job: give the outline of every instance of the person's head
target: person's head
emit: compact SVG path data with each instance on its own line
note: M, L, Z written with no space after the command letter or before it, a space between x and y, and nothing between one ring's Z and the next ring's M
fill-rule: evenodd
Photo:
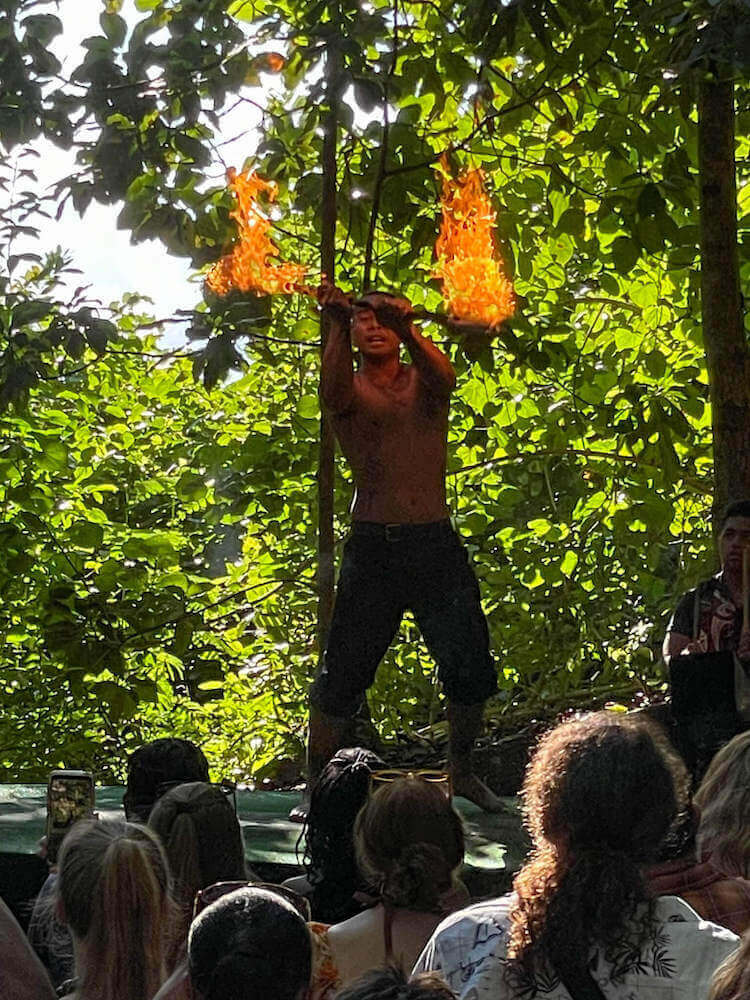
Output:
M694 797L694 802L700 813L700 821L697 838L698 850L711 854L712 860L723 870L746 878L750 877L750 730L736 736L714 756Z
M201 750L192 741L176 738L158 739L139 748L129 757L126 789L123 799L123 805L127 819L134 822L146 822L163 786L181 782L209 781L208 761Z
M191 782L178 785L168 791L158 800L151 813L148 825L157 835L164 846L174 881L176 898L186 914L191 915L195 892L216 882L246 879L243 838L240 825L231 801L220 787L202 782Z
M301 836L304 843L304 864L309 882L313 888L310 900L314 918L327 923L336 923L352 915L360 908L353 901L354 892L363 887L356 863L353 833L355 820L368 795L370 776L373 770L384 767L384 762L374 753L361 747L340 749L323 769L312 789L307 817Z
M391 905L432 912L441 910L441 898L453 887L453 874L464 859L464 834L461 820L440 784L426 782L412 775L382 784L374 791L357 817L355 828L355 842L358 862L362 870L379 886L382 899Z
M191 984L201 1000L301 1000L308 988L311 974L311 938L304 919L290 903L268 890L249 887L231 892L210 905L193 920L188 939L188 960Z
M750 499L736 501L728 505L723 512L720 523L719 544L721 566L732 575L739 576L741 572L742 560L742 552L744 548L750 546Z
M712 978L708 996L708 1000L750 1000L750 928L744 932L739 947L728 956L716 970Z
M408 978L402 969L395 966L389 966L384 968L377 968L366 972L336 994L336 1000L456 1000L456 996L438 972L427 972L419 973Z
M533 842L533 856L514 880L517 902L514 910L509 954L530 970L542 959L563 966L570 956L587 955L594 942L602 946L608 954L627 939L627 944L639 945L652 917L647 907L644 926L629 925L638 905L647 898L640 866L655 859L672 826L687 809L689 780L685 767L656 725L612 712L601 712L565 722L544 736L529 761L522 792L525 821Z
M379 290L371 290L355 301L353 307L351 333L353 343L365 359L380 360L399 354L401 340L397 333L376 314L376 310L385 307L392 306L398 298L391 293Z
M169 870L164 852L156 837L145 828L124 821L79 821L67 835L61 849L57 888L59 913L73 934L80 996L110 1000L150 1000L165 977L165 957L171 943L172 917Z

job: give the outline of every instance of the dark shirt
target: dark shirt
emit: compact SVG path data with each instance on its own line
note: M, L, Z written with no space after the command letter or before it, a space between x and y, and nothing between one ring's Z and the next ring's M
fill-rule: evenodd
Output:
M668 626L668 633L677 632L689 637L699 644L701 652L737 651L742 627L742 608L735 605L721 572L710 579L702 582L680 599Z
M56 989L73 975L74 961L72 937L68 927L58 922L54 897L58 875L52 872L45 882L35 902L30 921L28 932L29 941L47 970Z
M707 856L700 861L684 858L651 866L644 873L650 896L674 895L681 897L703 918L727 928L741 935L750 924L750 881L743 878L728 876L717 868Z

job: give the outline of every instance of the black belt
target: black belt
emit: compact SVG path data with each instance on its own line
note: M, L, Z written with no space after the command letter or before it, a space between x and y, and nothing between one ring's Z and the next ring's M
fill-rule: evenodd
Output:
M418 541L441 538L453 532L450 520L445 519L437 522L421 523L391 523L385 524L377 522L361 521L353 521L352 526L352 533L357 536L367 537L393 543L401 542Z

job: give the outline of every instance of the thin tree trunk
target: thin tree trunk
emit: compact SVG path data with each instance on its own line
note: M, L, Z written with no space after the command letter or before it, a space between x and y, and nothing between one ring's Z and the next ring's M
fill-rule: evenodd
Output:
M737 204L735 158L735 119L733 83L705 81L700 86L698 140L699 158L701 269L703 331L712 409L714 464L714 520L728 501L750 497L750 396L748 350L744 332L737 243Z
M325 649L333 609L334 589L334 477L335 439L331 425L325 413L321 410L318 470L318 556L317 579L318 592L317 623L318 649ZM332 39L328 45L325 74L328 106L323 124L322 178L321 270L331 282L335 281L335 237L337 216L336 203L337 164L336 159L340 66L340 54L336 40ZM321 317L321 357L329 334L329 319L324 313Z

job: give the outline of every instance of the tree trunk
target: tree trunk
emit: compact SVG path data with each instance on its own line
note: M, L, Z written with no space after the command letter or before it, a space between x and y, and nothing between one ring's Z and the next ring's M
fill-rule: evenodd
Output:
M318 493L317 639L320 652L325 648L333 610L334 592L334 479L335 440L333 430L325 412L321 409L318 471L317 479ZM322 160L321 269L330 281L335 281L335 239L337 215L336 204L336 189L337 171L336 156L340 68L342 63L336 39L331 39L328 44L325 74L328 107L325 115ZM329 330L329 318L323 313L320 326L321 342L321 357L327 341Z
M704 80L700 86L698 140L699 162L702 312L704 340L712 410L714 465L714 522L724 506L731 500L750 497L750 396L748 350L744 329L737 242L737 203L735 161L735 120L733 83Z

